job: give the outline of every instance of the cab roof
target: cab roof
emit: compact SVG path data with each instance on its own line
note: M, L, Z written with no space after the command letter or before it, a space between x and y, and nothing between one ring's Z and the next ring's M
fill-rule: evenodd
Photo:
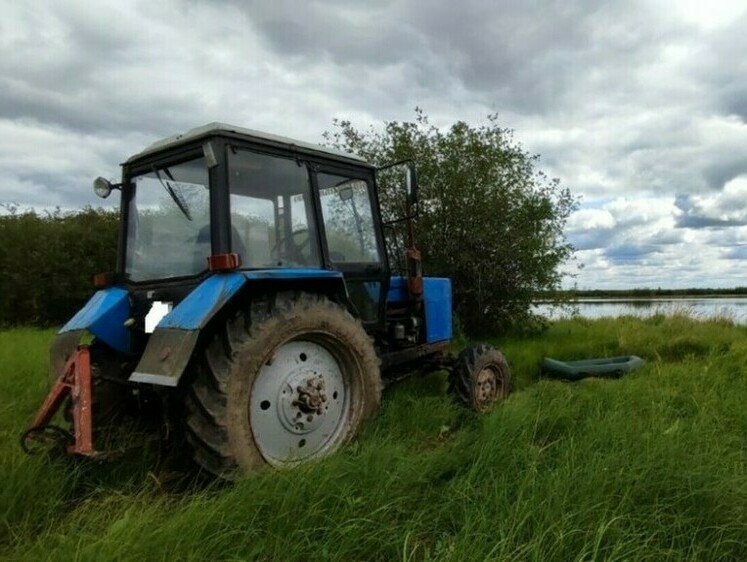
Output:
M344 152L316 144L255 130L218 122L215 122L191 129L184 133L170 136L156 141L140 152L130 157L124 164L128 164L151 154L192 142L204 138L220 135L243 139L291 151L319 154L338 160L344 160L358 165L367 164L365 160L354 154Z

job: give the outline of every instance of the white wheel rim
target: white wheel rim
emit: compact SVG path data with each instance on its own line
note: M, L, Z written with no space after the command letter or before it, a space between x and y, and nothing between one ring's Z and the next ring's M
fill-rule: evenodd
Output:
M329 350L314 341L296 340L284 344L276 349L271 359L261 368L253 384L249 407L250 422L256 446L267 462L276 466L296 464L334 450L342 431L348 422L348 394L341 366Z
M475 378L473 388L474 406L480 411L486 411L492 403L503 397L505 380L501 375L499 370L493 366L487 366L480 371Z

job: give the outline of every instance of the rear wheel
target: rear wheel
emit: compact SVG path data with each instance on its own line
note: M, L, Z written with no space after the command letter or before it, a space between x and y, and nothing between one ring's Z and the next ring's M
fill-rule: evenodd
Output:
M280 294L254 303L249 310L230 319L208 344L199 362L186 398L186 432L198 464L215 475L228 478L267 464L278 467L289 467L324 456L337 450L354 436L363 422L379 405L381 389L378 361L372 344L359 322L341 307L320 296Z
M487 344L482 343L468 346L458 355L449 377L449 389L457 399L478 412L485 412L496 402L508 396L511 389L511 376L508 364L500 351Z

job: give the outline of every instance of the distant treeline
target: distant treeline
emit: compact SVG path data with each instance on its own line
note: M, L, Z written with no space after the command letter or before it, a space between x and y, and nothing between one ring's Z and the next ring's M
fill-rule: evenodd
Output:
M68 320L90 297L94 291L92 280L93 274L114 270L116 261L118 215L116 211L90 208L75 212L56 211L41 213L32 211L22 212L6 206L6 213L0 216L0 325L59 325ZM731 295L747 295L747 286L724 289L693 288L681 289L579 290L538 293L539 300L562 302L582 298L637 298L641 299L694 296L701 297Z
M118 215L113 211L89 208L76 212L19 212L15 209L6 207L7 214L0 216L0 325L32 324L45 326L65 323L93 294L92 276L97 273L114 270L116 261Z
M642 298L640 299L675 297L697 297L720 296L747 295L747 287L736 287L717 289L713 288L655 289L644 288L620 290L577 290L561 291L541 294L541 298L547 300L574 300L580 298Z

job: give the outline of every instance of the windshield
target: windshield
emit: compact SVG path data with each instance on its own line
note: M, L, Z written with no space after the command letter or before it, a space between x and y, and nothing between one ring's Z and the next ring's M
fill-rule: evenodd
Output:
M129 203L128 227L126 245L126 275L130 280L139 281L194 275L206 269L211 249L209 206L208 171L203 157L168 166L153 167L150 172L133 177L131 181L133 193Z

